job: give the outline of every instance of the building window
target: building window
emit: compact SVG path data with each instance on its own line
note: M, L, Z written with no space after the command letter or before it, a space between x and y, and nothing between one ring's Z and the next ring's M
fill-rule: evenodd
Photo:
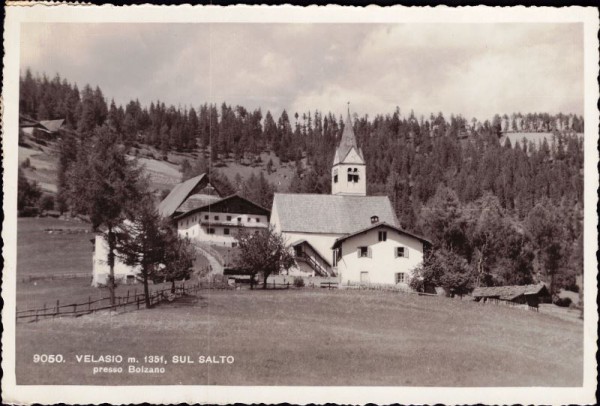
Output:
M378 239L381 243L382 242L387 240L387 231L379 231L378 234Z
M370 252L369 247L365 246L361 246L363 247L358 247L358 252L357 250L358 256L359 258L363 258L370 257Z
M209 219L209 215L205 215L205 220L208 220Z
M398 257L402 257L407 258L408 256L408 250L404 247L396 247L395 252L395 256Z
M241 216L240 218L239 216L237 219L238 222L241 222L242 220Z
M217 215L215 215L214 218L214 220L218 221L219 220L219 216Z
M406 283L407 281L406 273L402 272L398 273L396 273L396 284L401 283Z
M208 234L215 234L215 229L213 228L208 228Z
M333 175L333 179L334 183L337 183L338 181L338 173L337 169L334 169Z
M255 218L256 222L259 223L260 221L260 219L259 218Z
M230 232L229 228L225 228L224 231L224 235L229 235L230 233Z
M247 217L247 222L250 222L251 220L251 218L249 217Z
M232 216L228 216L226 217L227 221L231 221L232 220Z
M237 247L237 242L232 242L231 245L233 248Z
M358 170L357 168L348 168L348 182L354 183L358 183L359 179Z

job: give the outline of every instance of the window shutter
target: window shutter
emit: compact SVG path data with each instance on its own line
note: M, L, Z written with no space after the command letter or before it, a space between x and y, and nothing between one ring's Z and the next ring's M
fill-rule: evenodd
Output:
M357 249L357 257L360 258L361 256L361 250L359 246Z
M409 257L409 251L407 247L405 247L404 250L404 257L407 258Z
M370 258L372 258L372 252L371 247L368 247L367 249L369 259Z
M398 256L398 247L395 247L393 248L394 252L394 257L397 258Z

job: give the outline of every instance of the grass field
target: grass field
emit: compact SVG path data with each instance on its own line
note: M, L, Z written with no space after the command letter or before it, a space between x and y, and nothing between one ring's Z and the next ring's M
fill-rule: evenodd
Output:
M424 386L577 386L582 384L583 334L581 321L562 319L551 315L451 299L375 291L331 291L307 289L275 291L202 291L200 295L152 309L115 314L100 313L85 316L16 324L18 384L143 384L292 385L401 385ZM22 218L18 220L17 306L20 310L54 304L58 298L62 304L86 301L108 296L107 290L90 287L90 278L84 278L22 282L29 275L91 271L92 233L50 234L44 229L86 230L89 225L73 221ZM121 354L125 358L121 374L93 374L94 364L77 363L75 355ZM137 357L141 367L147 355L164 355L168 361L165 374L128 374L127 357ZM173 355L189 356L196 361L199 355L231 355L235 357L234 365L200 364L176 365L169 362ZM57 365L33 363L33 354L62 354L67 362ZM117 294L125 294L127 289L141 291L141 286L119 286Z
M68 221L49 218L19 218L17 226L17 261L18 277L23 277L33 274L90 272L91 277L93 245L90 241L95 235L90 232L90 225L79 221ZM56 233L50 234L44 229L80 230L75 234L62 234Z
M106 289L91 287L93 245L90 240L95 234L88 232L91 225L77 221L69 221L50 218L19 218L17 228L17 276L16 305L18 310L23 310L54 306L58 299L61 304L80 303L108 297L110 292ZM86 274L90 276L67 279L57 279L29 280L29 276L68 274ZM132 295L136 289L139 294L143 290L142 285L118 285L116 293L124 296L128 289ZM207 266L208 261L199 254L193 266L197 269ZM47 229L73 230L77 233L47 233ZM164 288L165 284L151 285L152 290Z
M582 382L582 324L562 320L545 315L496 306L484 306L452 299L370 291L327 291L306 289L283 291L203 291L200 295L148 310L134 311L116 315L102 314L18 324L16 333L17 353L16 373L18 384L205 384L228 385L392 385L415 386L580 386ZM122 354L124 372L119 374L93 374L94 364L77 363L75 356L85 354ZM164 374L129 374L127 357L136 357L140 366L144 366L143 356L163 355L166 361ZM65 364L34 364L33 355L42 353L64 355ZM210 356L233 355L234 364L202 364L197 362L200 355ZM196 363L181 365L170 362L173 355L190 356Z

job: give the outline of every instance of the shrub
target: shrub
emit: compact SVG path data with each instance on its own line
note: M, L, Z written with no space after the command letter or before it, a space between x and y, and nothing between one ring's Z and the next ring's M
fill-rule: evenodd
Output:
M299 276L296 276L294 279L293 283L294 287L301 288L305 286L305 283L303 278Z
M30 158L29 157L25 159L21 164L21 166L23 169L28 168L31 166Z
M572 301L570 298L566 297L564 298L559 298L555 300L554 304L561 307L568 307L571 305Z
M55 202L54 197L50 195L44 195L41 199L40 204L40 208L43 210L54 210Z

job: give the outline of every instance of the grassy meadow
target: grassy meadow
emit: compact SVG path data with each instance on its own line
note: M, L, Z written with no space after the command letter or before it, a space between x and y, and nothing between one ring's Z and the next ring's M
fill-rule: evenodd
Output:
M17 346L16 371L18 384L199 384L222 385L391 385L414 386L580 386L582 382L582 324L532 312L443 298L371 291L336 291L304 289L284 291L202 291L198 297L189 297L151 309L111 315L107 313L18 324L16 340ZM75 356L83 354L114 354L141 359L146 355L164 355L166 361L164 374L128 374L127 361L123 361L124 372L119 374L93 374L93 365L77 363ZM197 361L199 356L235 356L234 364L172 364L172 355L188 356ZM47 365L33 363L33 354L63 354L66 363Z
M92 384L96 385L169 384L253 385L392 385L415 386L578 386L582 384L583 326L580 320L562 318L500 306L476 304L472 301L375 291L324 290L306 288L276 291L266 290L205 291L149 310L130 310L118 314L100 313L74 318L58 318L29 323L18 321L16 329L16 371L18 384ZM62 304L82 302L108 296L108 290L91 287L92 233L84 233L87 224L53 219L18 219L17 306L20 310L54 304L58 298ZM77 363L75 355L121 354L125 359L122 364L99 364L103 366L121 366L125 370L119 374L93 373L94 364ZM138 357L139 366L152 366L141 361L147 355L163 355L167 361L164 374L128 374L127 357ZM234 364L172 364L172 355L188 356L197 361L200 355L210 356L233 355ZM29 275L77 272L90 272L90 278L27 281ZM66 362L59 364L33 363L33 354L63 354ZM75 229L83 232L56 234L43 231L48 228ZM141 285L118 287L118 294L125 294L127 289L141 291Z

